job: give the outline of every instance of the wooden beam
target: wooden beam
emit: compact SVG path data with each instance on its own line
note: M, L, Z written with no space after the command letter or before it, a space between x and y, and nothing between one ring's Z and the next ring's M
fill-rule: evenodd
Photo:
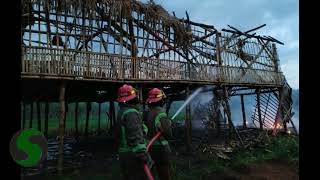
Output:
M172 50L191 63L194 64L194 63L190 61L188 57L183 54L174 47L170 45L170 43L166 41L159 36L148 27L147 26L136 19L133 19L133 20L138 26L146 31L153 36L158 40L160 41L171 50Z
M179 19L180 22L186 23L197 26L204 28L207 28L215 30L214 26L212 25L208 25L200 23L197 23L189 20L183 19Z
M209 34L202 37L194 36L195 39L192 41L191 40L191 44L196 42L199 41L203 41L204 39L209 37L215 34L217 32L213 32L209 33ZM165 49L167 50L163 50L156 53L148 57L151 58L156 56L160 56L159 55L169 51L172 49ZM180 46L176 46L175 47L177 50L182 47Z
M60 87L59 99L60 105L60 111L59 128L59 147L58 154L59 152L58 163L58 170L59 174L62 174L63 168L64 150L64 135L65 131L64 127L65 127L64 123L65 115L65 96L66 82L62 81Z

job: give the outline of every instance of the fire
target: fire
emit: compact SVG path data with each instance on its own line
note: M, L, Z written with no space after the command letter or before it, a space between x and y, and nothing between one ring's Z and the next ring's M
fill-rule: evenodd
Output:
M276 127L278 129L280 129L282 127L281 124L277 124Z

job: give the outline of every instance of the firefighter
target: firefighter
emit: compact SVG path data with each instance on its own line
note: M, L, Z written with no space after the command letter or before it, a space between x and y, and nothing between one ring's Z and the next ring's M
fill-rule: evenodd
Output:
M118 93L118 97L117 101L119 104L120 109L118 113L116 125L114 135L116 139L118 148L121 169L125 180L141 180L146 179L146 176L143 167L146 163L150 165L150 157L146 151L146 134L147 129L143 125L141 114L137 109L139 103L137 95L137 90L131 86L126 84L119 88Z
M148 130L147 139L151 139L159 131L161 131L161 136L154 142L149 151L157 171L160 180L170 180L170 162L169 158L171 151L168 141L172 136L171 119L168 117L163 108L165 101L166 96L163 91L157 88L154 88L149 91L148 96L146 103L148 104L149 110L144 112L144 122L146 123Z

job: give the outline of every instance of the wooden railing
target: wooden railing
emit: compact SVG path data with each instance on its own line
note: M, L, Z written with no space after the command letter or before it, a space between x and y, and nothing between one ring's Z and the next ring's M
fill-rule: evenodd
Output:
M247 83L254 84L263 84L280 85L283 78L280 72L250 69L242 69L237 67L219 66L215 65L199 64L196 66L188 66L188 62L183 62L159 59L150 59L142 57L138 58L134 64L130 57L122 57L118 55L113 55L78 51L58 49L53 49L33 47L24 47L24 51L22 59L22 74L61 76L69 76L77 78L87 78L100 79L121 80L125 79L140 80L177 80L196 81L221 82L237 84ZM133 64L136 70L136 74L133 74Z

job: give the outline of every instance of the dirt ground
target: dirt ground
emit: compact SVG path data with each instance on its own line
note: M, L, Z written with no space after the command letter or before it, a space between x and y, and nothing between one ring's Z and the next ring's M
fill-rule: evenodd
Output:
M212 173L208 175L205 179L206 180L241 180L298 180L299 178L299 172L298 167L297 165L293 165L283 161L276 161L275 160L271 161L264 162L257 164L253 164L239 168L235 169L228 169L223 172L217 173Z

